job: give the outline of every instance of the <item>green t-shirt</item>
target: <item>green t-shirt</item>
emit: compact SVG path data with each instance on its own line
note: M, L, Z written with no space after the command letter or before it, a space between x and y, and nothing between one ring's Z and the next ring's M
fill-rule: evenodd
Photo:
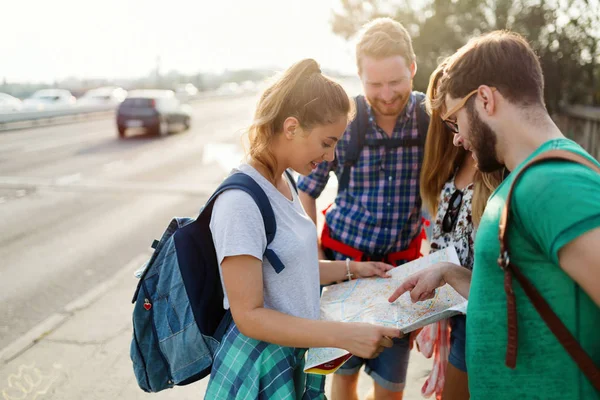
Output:
M599 399L600 395L592 386L540 317L517 281L513 279L518 315L518 349L516 369L510 369L505 364L507 337L507 312L503 273L497 263L499 252L498 224L508 191L516 174L512 172L490 197L479 227L475 244L475 261L469 298L467 325L467 361L472 399ZM588 168L574 163L552 161L532 167L521 177L514 194L508 235L511 259L530 280L597 365L600 365L600 309L591 299L558 265L558 252L562 247L581 235L600 226L600 175ZM543 152L554 149L562 149L581 154L597 162L577 144L567 139L558 139L546 142L527 160Z

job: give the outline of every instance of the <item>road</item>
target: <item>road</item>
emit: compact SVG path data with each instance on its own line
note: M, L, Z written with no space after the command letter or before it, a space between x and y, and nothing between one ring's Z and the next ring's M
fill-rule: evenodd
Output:
M54 382L52 388L43 391L48 399L109 398L201 398L208 380L157 395L146 395L135 385L128 353L131 306L126 282L118 278L130 272L147 257L152 240L160 236L172 216L194 216L216 186L243 157L242 139L244 130L250 123L257 96L247 95L234 98L215 98L194 104L191 130L159 138L138 134L119 141L113 119L103 119L65 125L0 133L0 354L10 354L8 364L0 364L0 387L11 388L15 376L20 376L22 368L39 368L48 373L60 367L67 378ZM405 399L420 399L419 390L431 364L417 353L412 353ZM331 200L336 188L329 185L317 203L322 208ZM358 389L362 397L371 389L370 379L362 373ZM19 398L38 398L35 392L19 392ZM105 282L113 280L120 289L105 290ZM135 281L132 277L130 290L133 295ZM332 389L328 378L327 393ZM32 340L39 343L30 349ZM67 310L84 310L74 313Z
M172 216L194 215L215 186L242 157L241 134L250 121L256 97L249 95L240 98L214 99L195 104L191 130L160 138L137 135L118 141L114 121L109 119L43 128L0 133L0 287L0 349L8 344L83 293L112 275L135 256L146 250L154 238L161 233Z

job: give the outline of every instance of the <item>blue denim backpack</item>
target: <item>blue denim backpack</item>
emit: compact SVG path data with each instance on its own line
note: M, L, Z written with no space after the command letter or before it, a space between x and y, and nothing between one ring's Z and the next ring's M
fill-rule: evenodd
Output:
M213 359L225 331L232 321L231 313L223 308L223 292L215 250L209 224L215 199L225 190L240 189L251 195L260 209L264 222L267 240L267 246L264 256L279 274L285 267L269 246L276 234L276 220L267 195L251 177L243 173L236 173L229 176L217 189L207 202L196 219L186 218L173 218L160 240L153 243L154 252L147 264L142 268L139 282L132 300L135 304L133 312L133 335L130 350L135 375L140 388L147 392L157 392L178 385L185 385L201 379L210 374ZM288 177L295 187L294 179L286 172Z

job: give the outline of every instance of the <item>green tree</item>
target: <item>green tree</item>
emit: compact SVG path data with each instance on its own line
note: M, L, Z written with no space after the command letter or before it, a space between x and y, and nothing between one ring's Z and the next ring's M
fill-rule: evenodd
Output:
M530 42L540 58L546 81L545 99L550 112L557 110L561 103L600 104L600 0L430 0L422 2L403 0L394 2L375 0L365 1L341 0L341 11L333 14L332 29L337 34L349 40L367 21L380 16L390 16L403 23L412 36L419 71L415 79L415 88L425 91L431 73L443 58L451 54L471 37L497 29L508 29L520 33Z

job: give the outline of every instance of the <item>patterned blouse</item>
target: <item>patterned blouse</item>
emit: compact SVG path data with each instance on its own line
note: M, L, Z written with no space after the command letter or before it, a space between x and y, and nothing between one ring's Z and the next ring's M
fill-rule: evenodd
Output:
M451 245L455 246L460 261L462 266L472 269L474 261L474 245L476 229L474 227L472 219L472 209L473 183L470 184L461 191L463 194L462 202L452 231L447 233L442 230L443 220L449 206L450 199L457 189L455 185L453 176L443 187L441 194L437 212L433 226L433 232L431 240L431 252L446 248Z

